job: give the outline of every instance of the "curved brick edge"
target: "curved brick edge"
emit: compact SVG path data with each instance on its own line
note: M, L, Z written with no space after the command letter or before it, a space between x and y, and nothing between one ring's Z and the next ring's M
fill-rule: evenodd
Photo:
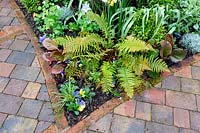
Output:
M123 102L121 99L113 99L109 101L108 101L93 112L87 117L72 127L69 127L66 119L63 112L61 115L59 115L55 114L55 125L51 125L49 129L45 130L44 133L53 133L57 131L59 131L69 133L78 133L84 130L85 130L92 124L115 108L117 106ZM23 29L27 34L30 38L35 50L37 56L43 70L46 81L46 83L52 104L57 103L58 99L58 97L54 94L58 92L55 81L52 77L50 72L49 65L47 62L42 59L42 52L40 48L40 44L38 43L38 39L35 35L35 34L32 30L32 29L27 23L23 14L16 3L15 0L10 0L10 4L12 8L12 9L16 11L15 15L21 24ZM185 67L195 63L200 60L200 53L199 53L188 58L179 63L178 65L170 67L170 72L165 72L161 74L163 78L165 78L180 70ZM56 112L59 110L56 108L54 108L54 112ZM0 35L2 34L0 31Z

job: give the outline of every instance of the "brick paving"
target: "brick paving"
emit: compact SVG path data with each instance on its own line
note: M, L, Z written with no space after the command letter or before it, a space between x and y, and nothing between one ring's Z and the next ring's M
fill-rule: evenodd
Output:
M113 133L175 133L200 133L200 79L200 61L192 65L185 67L162 81L156 88L146 90L142 95L136 96L133 100L123 103L110 112L110 115L112 115L112 119L110 116L105 116L95 123L87 130L83 133L87 133L94 132L103 133L102 130L106 128L106 132ZM105 125L102 121L102 119L107 120ZM110 128L107 129L108 124Z
M26 34L22 33L12 38L0 43L0 133L37 133L42 133L46 129L54 122L54 118L52 108L49 98L48 92L45 84L45 80L39 63L35 54L34 49L29 38ZM9 5L8 0L0 0L0 31L5 28L5 26L20 26L20 24L16 17L14 12Z
M153 89L146 90L142 95L137 96L133 99L123 103L114 109L109 113L96 122L93 123L84 133L150 133L200 133L200 61L190 66L185 67L171 76L165 79ZM27 34L22 32L13 38L0 42L0 133L6 133L19 132L32 133L30 132L40 133L49 127L55 121L54 119L52 107L49 97L42 70L35 54L34 49ZM21 30L20 27L20 23L15 16L15 13L10 7L8 0L0 0L0 31L0 35L5 35L1 31L6 29L12 33L9 26L16 26L16 32Z

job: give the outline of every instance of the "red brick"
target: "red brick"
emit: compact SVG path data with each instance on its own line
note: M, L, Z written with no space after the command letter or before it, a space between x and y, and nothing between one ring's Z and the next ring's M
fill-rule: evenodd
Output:
M162 88L166 89L175 90L180 90L180 78L178 77L172 76L170 76L166 78L162 81Z
M164 90L160 90L155 88L153 89L145 90L143 94L141 95L143 96L138 97L138 99L136 100L147 102L158 104L165 104L165 92Z
M200 113L198 112L192 112L191 110L190 115L191 123L191 127L192 129L200 131Z
M95 131L106 133L109 133L110 128L112 120L112 114L107 114L107 115L103 117L96 122L91 125L89 129Z
M189 112L190 111L181 109L175 108L174 109L174 125L180 127L186 128L190 128L190 123Z
M9 83L4 91L4 93L18 96L22 96L21 95L25 88L27 84L27 82L22 80L11 79Z
M136 102L132 100L128 101L127 101L123 103L114 109L114 113L117 114L129 117L134 117L135 107Z
M47 129L42 133L57 133L56 129L54 125L52 125Z
M179 71L174 74L175 76L188 78L192 78L191 71L191 66L187 66L185 67L184 67Z
M11 53L13 51L6 49L0 49L0 61L6 61L6 60Z
M5 77L9 77L9 76L14 68L16 66L13 64L5 63L1 63L0 61L0 76Z
M152 121L154 121L160 123L171 125L172 125L173 121L173 117L172 112L173 112L171 107L169 107L161 105L152 105Z
M197 106L199 112L200 110L200 95L196 95L197 102Z
M13 13L15 13L15 16L23 18L25 17L24 14L19 10L21 9L17 10Z
M151 104L142 102L137 102L136 111L136 118L145 120L150 121L151 119Z
M200 71L200 67L193 66L192 69L192 78L195 79L200 80L200 75L199 77Z
M196 100L195 95L191 94L190 94L179 92L167 90L166 93L166 105L174 107L175 107L191 110L197 110L196 104Z

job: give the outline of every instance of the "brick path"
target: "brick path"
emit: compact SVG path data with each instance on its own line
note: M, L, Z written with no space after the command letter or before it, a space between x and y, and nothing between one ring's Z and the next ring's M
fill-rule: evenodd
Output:
M33 133L31 132L40 133L46 129L54 122L54 118L53 113L46 86L44 77L39 63L34 51L33 47L28 36L19 29L18 35L12 39L8 39L0 44L0 133ZM8 0L0 1L0 30L5 30L14 27L15 30L21 28L20 24L15 17L15 13L10 7Z
M15 12L11 9L7 0L0 0L0 29L16 35L13 39L7 37L6 41L1 42L1 37L5 35L1 30L0 33L0 133L29 133L34 132L39 133L46 129L55 121L52 112L51 105L46 87L45 82L41 68L29 38L23 31L18 21L15 17ZM92 125L85 133L92 133L96 132L101 133L160 133L200 133L200 75L200 61L192 66L184 67L183 69L171 76L165 79L154 89L147 90L140 96L135 97L134 99L126 102L117 107L111 112Z
M117 107L111 112L92 125L85 133L92 133L96 132L103 133L161 133L200 133L200 62L198 62L191 66L184 67L184 68L173 75L163 80L161 84L158 84L156 88L145 91L142 96L138 96L132 100L126 102Z

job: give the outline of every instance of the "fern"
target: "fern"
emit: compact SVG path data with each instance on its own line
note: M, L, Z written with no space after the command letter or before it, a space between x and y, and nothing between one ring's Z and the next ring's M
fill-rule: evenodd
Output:
M134 72L135 72L136 75L142 75L144 70L151 70L150 65L149 67L149 63L147 59L147 58L142 55L134 55L134 56L130 54L126 54L128 55L123 55L121 59L122 65L125 66L125 67L130 69Z
M73 37L69 36L65 36L67 37L61 37L55 38L55 40L58 44L59 45L61 46L65 46L68 42L73 40Z
M104 41L99 35L95 34L90 34L83 37L77 37L72 39L67 42L64 46L63 54L69 55L70 54L74 56L75 55L80 55L87 52L91 46L93 48L96 50L100 49L99 48L99 44L105 43L104 42Z
M152 71L157 72L157 73L165 71L169 71L168 68L167 64L161 59L159 59L159 58L154 56L150 56L148 59L149 65L151 67Z
M117 44L116 47L119 49L120 53L124 53L137 52L142 51L140 52L145 51L150 51L148 50L154 51L154 50L151 45L145 43L145 42L135 38L131 36L128 36L130 37L126 37L128 38L122 42Z
M146 58L142 55L138 55L140 56L134 56L134 60L132 62L132 69L135 73L137 75L142 75L145 70L151 70L150 65L149 67L149 63L147 59L148 58Z
M88 19L92 20L90 21L95 21L99 26L100 28L104 33L106 37L106 38L110 38L111 36L111 31L107 22L103 14L100 16L99 15L92 12L88 12L87 15Z
M113 81L113 75L115 71L113 66L109 64L111 63L107 62L103 62L103 65L101 67L102 77L100 83L102 87L103 92L111 92L114 86Z
M134 92L134 88L135 88L139 87L142 83L142 80L140 78L136 77L137 76L133 73L132 72L132 71L126 68L122 68L124 67L120 68L119 68L117 76L118 76L120 83L121 88L123 88L127 95L127 96L132 97L133 97L135 90Z

